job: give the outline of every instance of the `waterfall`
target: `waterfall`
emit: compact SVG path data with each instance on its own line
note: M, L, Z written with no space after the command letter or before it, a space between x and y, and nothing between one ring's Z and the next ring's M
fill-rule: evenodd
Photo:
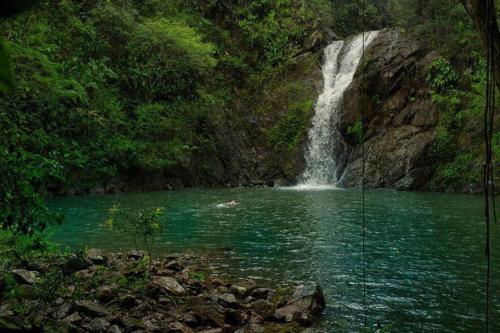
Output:
M363 36L360 34L347 41L336 41L329 45L325 50L324 63L322 69L324 84L323 91L316 102L315 113L308 135L308 142L305 154L306 167L299 179L299 187L310 188L335 186L340 176L337 173L336 150L341 141L339 130L340 109L343 95L353 80L356 71L362 57L363 49ZM365 33L365 49L377 35L377 31Z

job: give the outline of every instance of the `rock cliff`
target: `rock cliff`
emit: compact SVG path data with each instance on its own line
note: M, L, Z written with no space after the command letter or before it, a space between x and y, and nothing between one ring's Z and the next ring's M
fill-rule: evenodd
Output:
M404 190L421 190L429 180L431 169L426 158L427 152L435 137L435 127L439 118L430 98L430 90L426 83L426 68L438 55L434 52L427 52L419 41L395 29L387 29L382 31L367 49L365 55L365 66L363 75L363 66L359 66L353 82L344 95L340 124L343 142L339 151L338 160L342 170L341 185L348 187L357 186L360 182L362 170L362 145L354 130L356 123L363 119L365 136L366 185L373 188L386 187Z

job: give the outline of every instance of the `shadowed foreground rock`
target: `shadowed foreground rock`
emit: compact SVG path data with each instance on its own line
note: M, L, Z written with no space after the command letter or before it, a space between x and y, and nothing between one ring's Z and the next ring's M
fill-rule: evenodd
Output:
M16 284L4 290L0 305L0 332L44 331L49 332L166 332L177 333L202 332L206 333L297 332L312 332L309 328L325 308L325 300L320 286L310 285L276 290L259 286L252 280L239 281L237 285L223 280L208 268L209 257L191 254L155 259L150 263L138 252L126 254L106 253L93 249L84 254L45 258L32 267L44 267L38 272L31 267L15 268L1 275L11 275Z

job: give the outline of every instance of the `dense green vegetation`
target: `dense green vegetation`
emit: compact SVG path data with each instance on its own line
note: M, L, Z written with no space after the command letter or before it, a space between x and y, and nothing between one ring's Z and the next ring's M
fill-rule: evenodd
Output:
M485 80L480 40L470 18L459 1L367 1L363 12L363 1L291 0L269 1L192 0L188 1L132 0L92 1L56 0L41 2L32 10L14 18L3 19L0 24L15 74L15 90L0 97L0 140L1 202L0 220L3 227L30 233L45 226L45 222L54 218L44 205L43 198L48 193L85 193L94 187L105 187L123 177L145 177L152 174L181 174L197 183L212 176L219 153L226 149L224 140L218 135L220 129L231 126L237 130L253 129L252 140L261 140L264 146L282 156L299 149L305 137L316 93L312 85L303 85L303 79L318 67L322 48L333 36L344 37L362 30L398 26L421 37L429 49L437 49L443 57L429 71L429 82L435 90L433 98L441 113L438 139L432 153L436 166L435 189L460 188L464 182L477 179L476 169L481 163L480 128L479 124ZM496 148L499 152L500 135L496 135Z

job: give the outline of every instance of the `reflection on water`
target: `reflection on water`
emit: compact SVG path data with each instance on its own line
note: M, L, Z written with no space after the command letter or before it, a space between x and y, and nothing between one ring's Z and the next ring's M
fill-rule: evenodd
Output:
M130 248L129 240L107 230L103 224L109 207L117 203L124 209L165 207L166 232L159 245L163 251L208 250L231 248L231 254L221 259L220 265L227 265L228 272L235 276L249 276L278 283L285 281L293 282L316 281L323 286L328 302L327 316L321 325L328 331L339 330L353 331L359 329L362 322L361 211L360 192L349 190L306 191L274 189L199 189L173 192L53 199L50 206L66 215L68 223L50 230L52 239L75 248L85 245L110 249ZM480 197L456 195L405 193L389 191L369 191L367 195L366 245L368 314L370 324L380 320L386 325L392 324L400 331L474 332L482 328L484 304L484 224L482 220L482 202ZM492 306L493 330L500 331L500 285L496 275L500 268L500 259L494 236L493 289ZM227 207L219 204L236 200L238 205ZM499 225L494 225L493 236L498 235Z

